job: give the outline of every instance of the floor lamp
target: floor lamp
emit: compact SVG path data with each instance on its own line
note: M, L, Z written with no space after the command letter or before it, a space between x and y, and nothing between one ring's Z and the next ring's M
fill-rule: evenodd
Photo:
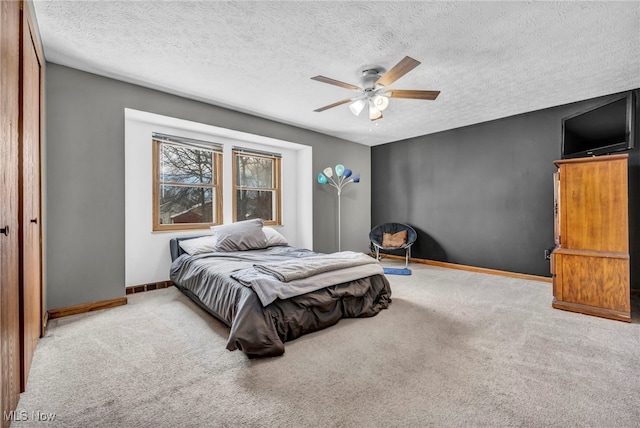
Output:
M353 172L349 169L345 169L343 165L339 164L335 166L335 180L334 177L334 172L332 168L328 167L323 170L323 172L319 173L317 179L320 184L328 184L337 189L338 201L338 251L341 252L341 192L343 187L350 183L360 183L360 175L356 174L352 176Z

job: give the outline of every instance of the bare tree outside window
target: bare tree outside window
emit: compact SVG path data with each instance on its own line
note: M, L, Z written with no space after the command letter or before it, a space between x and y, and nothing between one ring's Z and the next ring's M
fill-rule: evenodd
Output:
M154 140L154 230L172 230L202 228L221 223L221 214L222 205L220 185L221 181L222 157L217 151Z
M281 197L280 184L280 156L268 156L234 151L234 182L235 206L234 211L235 221L239 221L257 218L265 219L265 224L281 224L281 213L280 203Z

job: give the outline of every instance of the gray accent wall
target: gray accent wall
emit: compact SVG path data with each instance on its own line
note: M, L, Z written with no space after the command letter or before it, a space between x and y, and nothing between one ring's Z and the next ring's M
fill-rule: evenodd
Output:
M55 309L125 296L125 245L124 108L130 108L307 145L313 147L313 176L326 167L341 163L362 175L361 183L346 188L342 198L342 250L365 251L368 247L368 234L371 221L371 151L368 147L288 125L58 65L47 62L46 85L46 159L44 184L46 195L46 259L47 309ZM313 196L314 250L322 252L337 252L336 195L333 189L315 183Z
M378 146L372 147L372 226L388 222L408 223L418 231L418 239L413 248L413 257L549 277L549 261L544 259L544 250L553 246L553 174L556 170L553 161L561 157L561 118L594 106L608 97L593 99ZM638 253L638 171L640 163L637 147L630 153L630 245L632 266ZM632 268L632 282L638 278L637 267Z

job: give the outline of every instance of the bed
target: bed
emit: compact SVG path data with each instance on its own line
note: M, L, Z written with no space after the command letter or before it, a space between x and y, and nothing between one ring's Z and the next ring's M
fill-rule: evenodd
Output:
M284 343L335 324L342 318L372 317L391 304L391 291L389 283L376 260L361 253L347 252L324 254L290 246L282 236L270 228L264 228L262 222L253 220L212 228L212 235L194 237L172 238L170 244L172 261L170 277L175 286L205 310L230 328L226 349L239 350L251 358L278 356L284 354Z

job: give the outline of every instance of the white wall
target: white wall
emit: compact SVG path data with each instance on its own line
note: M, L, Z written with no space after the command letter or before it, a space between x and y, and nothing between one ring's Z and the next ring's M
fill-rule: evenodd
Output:
M169 241L171 237L207 234L208 230L165 232L152 232L152 133L156 132L215 142L224 145L223 198L223 223L230 223L232 218L232 185L231 148L237 146L281 153L282 159L283 225L276 227L294 247L313 248L312 198L313 184L312 175L307 172L312 169L312 148L304 145L193 122L125 108L125 285L129 286L168 280L170 266Z

